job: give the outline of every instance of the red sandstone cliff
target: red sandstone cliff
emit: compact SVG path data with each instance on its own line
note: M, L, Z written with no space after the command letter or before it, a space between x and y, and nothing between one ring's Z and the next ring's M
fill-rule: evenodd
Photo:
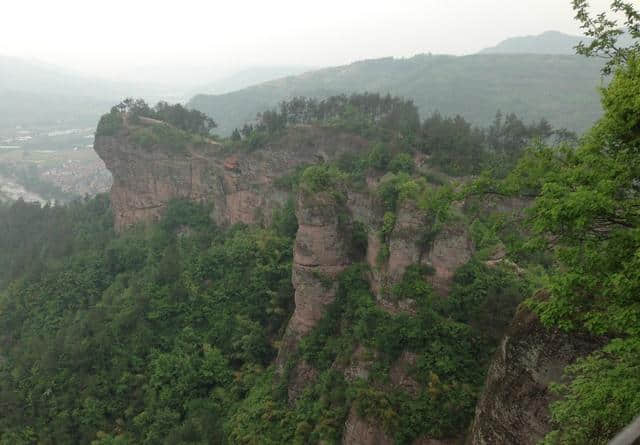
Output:
M111 198L117 231L121 231L134 224L153 221L161 217L170 199L183 198L213 204L212 219L221 226L236 223L259 224L268 223L274 210L288 198L288 192L276 187L274 181L299 166L334 159L342 153L365 150L368 143L359 137L311 127L290 129L278 140L263 148L250 152L230 153L217 142L187 145L186 149L176 151L161 147L141 148L134 143L131 134L136 128L124 127L114 136L96 136L95 149L113 175ZM280 371L296 349L299 340L317 324L336 295L335 277L353 261L366 261L370 267L370 285L381 307L391 312L404 311L411 313L412 301L389 302L387 292L411 264L423 264L433 267L432 285L445 298L455 271L470 259L474 248L467 229L462 223L452 223L439 232L428 246L418 245L419 235L428 223L430 217L408 202L398 208L394 227L387 241L388 257L380 261L379 254L383 244L380 235L382 216L374 191L378 178L369 178L364 190L345 190L346 201L338 202L328 193L298 194L296 210L299 226L295 244L292 279L295 290L295 309L284 336L276 363ZM548 392L549 382L558 380L565 365L593 348L589 341L542 328L534 315L521 311L515 319L490 368L485 390L478 405L470 440L472 444L513 443L534 443L549 430L547 406L551 398ZM387 434L373 422L361 417L352 409L345 425L342 444L371 445L393 443ZM410 393L419 385L409 377L406 369L411 366L412 355L405 352L392 367L390 385ZM357 348L350 362L340 368L347 379L366 376L376 353ZM317 375L313 368L302 362L297 364L290 378L289 398L294 403L298 393ZM351 225L357 221L366 228L368 242L364 258L354 258L349 242ZM451 444L422 437L415 444Z
M494 444L517 445L535 445L551 430L549 408L549 404L557 397L550 392L550 383L561 382L564 368L578 358L585 356L601 346L598 340L588 336L566 333L556 329L550 329L543 326L535 314L522 306L518 311L504 337L488 371L484 389L476 408L476 413L468 443L472 445L490 445Z
M274 180L290 172L298 166L337 157L342 152L365 149L367 142L356 136L308 127L295 128L287 132L277 141L263 148L249 152L230 153L221 145L213 141L188 145L178 151L165 146L140 147L136 144L134 134L141 126L124 126L117 134L110 136L96 136L94 148L112 174L111 202L114 212L116 229L120 231L134 224L155 221L162 215L168 202L178 197L213 204L212 218L217 224L226 225L240 222L249 224L268 223L274 210L286 200L288 194L274 186Z

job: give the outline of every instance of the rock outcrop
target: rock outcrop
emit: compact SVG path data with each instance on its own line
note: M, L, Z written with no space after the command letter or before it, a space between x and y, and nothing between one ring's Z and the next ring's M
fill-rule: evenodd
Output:
M396 442L381 427L378 423L369 421L363 418L358 414L356 409L352 408L346 421L342 438L342 445L394 445ZM412 445L460 445L462 440L456 439L436 439L425 437L420 437L412 442Z
M548 329L543 326L535 314L521 306L499 347L489 369L483 393L478 403L470 437L468 442L472 445L534 445L550 431L549 405L555 398L548 388L551 383L561 381L564 368L578 358L586 355L601 346L601 342L591 337L565 333L556 329Z
M338 285L336 278L351 262L349 251L348 227L345 227L341 213L346 211L344 205L336 201L330 193L309 194L303 191L299 193L296 211L298 222L298 230L295 241L292 274L292 283L295 290L295 308L282 341L277 360L277 365L280 371L296 348L300 338L309 332L324 315L326 306L334 301Z
M469 232L467 228L460 224L452 224L443 229L436 235L432 245L427 254L425 264L431 266L435 272L431 278L431 283L436 291L441 295L446 296L449 291L453 277L457 269L468 262L471 258L474 251L474 246Z
M276 141L260 149L233 153L214 141L188 145L176 151L166 147L140 147L135 142L136 127L124 126L116 136L96 136L95 148L113 175L111 198L117 231L121 231L134 224L155 221L161 217L172 199L182 198L213 205L212 218L219 226L239 223L268 225L275 210L290 197L290 191L278 188L276 180L303 165L321 163L338 157L343 153L367 150L367 142L358 136L342 134L333 130L310 127L290 128ZM296 197L296 214L298 226L293 255L292 281L295 292L295 308L280 345L275 367L282 373L295 352L302 337L310 332L323 317L329 304L334 301L338 289L337 276L353 262L366 262L370 267L370 284L380 306L392 313L412 311L412 301L390 301L389 291L403 276L411 264L429 265L433 270L432 283L439 294L447 294L454 272L469 260L473 252L473 245L467 230L456 224L446 227L427 244L420 242L429 226L429 216L407 201L397 208L394 228L384 242L380 234L383 212L376 193L379 177L371 176L362 188L341 191L342 200L330 191L311 193L301 190ZM352 409L344 429L343 443L369 445L394 443L379 425L361 417ZM410 394L416 394L421 386L409 375L417 357L405 351L391 370L391 385ZM348 363L333 365L343 371L347 379L366 378L375 358L376 352L357 347ZM301 359L289 369L289 402L294 403L306 386L317 378L317 371ZM365 228L367 240L366 251L355 251L353 234L356 226ZM442 444L447 443L425 438L415 444Z
M407 268L415 263L430 267L433 272L429 279L430 283L438 294L444 296L448 294L452 279L457 269L469 261L474 251L474 246L467 228L461 223L453 222L446 226L436 234L430 243L420 243L426 232L430 230L429 216L415 206L414 202L405 202L398 208L395 225L390 235L388 246L389 252L389 259L381 264L376 259L374 252L369 252L368 261L373 271L372 288L376 294L382 306L391 311L404 310L401 306L410 307L412 302L399 302L393 307L385 299L392 286L401 280ZM369 245L378 250L382 247L379 239Z
M213 204L212 218L218 225L227 225L240 222L250 224L268 224L273 213L287 198L288 193L274 186L274 180L290 172L300 165L316 163L335 158L342 153L362 150L367 147L367 141L357 136L310 127L292 128L272 144L256 150L237 153L231 153L215 141L189 143L184 147L175 148L164 146L141 147L136 142L136 133L146 126L156 124L144 122L137 126L125 125L117 134L108 136L100 135L96 136L94 148L112 174L111 202L114 212L116 230L121 231L134 224L156 221L163 214L169 201L180 198Z
M394 445L393 439L386 434L379 424L369 422L358 414L354 406L350 411L349 415L345 424L342 440L342 445Z

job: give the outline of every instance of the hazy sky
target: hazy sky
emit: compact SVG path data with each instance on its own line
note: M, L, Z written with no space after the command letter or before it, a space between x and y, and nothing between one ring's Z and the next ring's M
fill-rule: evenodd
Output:
M2 23L0 27L0 54L40 59L86 72L108 76L119 73L134 74L140 66L175 64L186 66L218 66L221 72L246 66L279 64L315 66L337 65L361 59L388 56L408 56L426 52L460 54L472 53L510 36L534 34L553 29L569 33L578 33L569 0L269 0L258 1L238 0L103 0L2 0ZM611 0L591 0L593 7L604 9Z

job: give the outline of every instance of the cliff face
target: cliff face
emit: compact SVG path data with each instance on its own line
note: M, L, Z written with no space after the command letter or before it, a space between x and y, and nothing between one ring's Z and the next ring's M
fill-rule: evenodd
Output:
M522 307L514 318L496 353L488 372L483 393L478 403L470 437L468 442L473 445L509 444L518 445L535 445L550 431L549 405L556 397L548 390L551 383L561 381L564 368L578 358L586 355L602 345L598 340L590 337L562 332L556 329L547 329L542 325L536 315Z
M389 257L381 261L380 252L384 245L380 235L382 212L375 198L374 180L370 180L364 191L346 191L346 202L338 204L326 192L311 195L301 192L298 197L296 214L299 226L295 244L292 280L295 291L295 309L282 342L277 362L278 367L281 371L302 337L310 331L324 315L326 306L334 301L337 289L336 278L346 267L356 261L366 261L370 269L370 286L380 306L391 313L411 312L412 301L391 302L388 293L392 286L401 280L406 269L413 264L423 264L433 268L432 285L443 295L447 294L454 272L469 260L473 252L473 244L467 231L455 224L436 236L431 246L421 247L418 241L427 224L427 216L412 204L405 204L398 209L396 222L388 242ZM349 240L354 222L362 224L367 232L367 246L364 258L353 257Z
M334 301L337 290L336 277L350 264L363 261L369 264L371 289L380 307L392 313L413 312L413 301L391 301L389 291L402 277L407 268L415 263L428 266L434 271L429 280L443 298L448 294L454 273L471 258L474 248L469 232L463 223L453 222L434 235L428 243L419 243L429 226L430 216L411 203L403 203L395 211L395 225L385 240L381 235L383 212L375 194L379 178L370 176L362 189L342 191L345 199L337 199L329 190L311 194L300 191L296 199L296 214L299 226L295 241L292 280L295 291L295 309L282 339L276 364L281 373L296 350L301 338L312 330L325 314L327 306ZM276 186L275 180L293 171L296 167L335 159L343 153L367 150L367 142L359 137L311 127L291 128L278 140L259 150L232 154L215 142L188 145L184 150L175 151L154 147L144 149L133 143L135 128L125 127L117 135L96 137L95 149L113 175L111 195L116 227L120 231L133 224L158 220L172 199L181 198L213 204L212 219L218 224L268 224L274 210L285 202L290 193ZM548 405L552 398L548 390L549 382L560 380L563 367L595 348L592 340L545 330L531 313L520 310L497 352L488 374L485 390L478 404L469 443L481 445L497 443L533 444L549 430ZM393 443L392 439L374 422L362 417L352 408L344 428L343 444L371 445ZM390 369L390 386L410 394L420 391L420 385L407 372L416 358L406 350ZM376 353L357 347L347 365L334 364L347 380L367 377ZM305 386L317 378L317 370L300 360L289 375L289 400L293 404ZM367 242L365 251L354 252L352 235L357 224L365 229ZM420 438L415 444L446 444L458 442ZM522 205L506 203L500 211L520 211Z
M154 146L143 148L135 144L135 132L141 128L126 126L114 136L96 136L94 148L112 174L111 202L114 212L116 229L120 231L136 223L156 221L163 213L169 201L176 198L183 198L213 204L212 218L217 224L226 225L240 222L249 224L268 223L274 210L286 200L288 194L274 186L274 180L290 172L297 166L314 163L333 158L344 152L364 149L368 143L359 137L335 132L324 132L312 127L296 129L288 132L272 145L251 152L231 154L216 142L189 144L183 149L174 151L163 147Z
M295 290L295 308L282 341L277 361L280 371L297 347L300 338L309 332L323 317L327 305L334 301L338 284L336 278L350 263L349 244L346 227L341 227L340 213L347 210L328 193L320 193L311 195L301 192L298 197L296 212L298 223L298 230L295 241L292 274L292 283Z
M116 230L120 231L127 227L139 222L150 222L159 218L170 200L176 198L184 198L196 201L204 201L209 196L221 194L221 180L214 180L216 172L223 171L211 161L193 151L177 154L156 150L145 150L134 145L131 141L129 132L125 130L116 136L96 136L94 148L112 174L111 202L114 213ZM210 150L219 148L211 145Z

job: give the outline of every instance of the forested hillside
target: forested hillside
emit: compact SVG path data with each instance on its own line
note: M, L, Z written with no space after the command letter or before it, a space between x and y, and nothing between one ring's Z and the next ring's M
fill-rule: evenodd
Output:
M584 55L607 57L603 72L612 72L610 84L601 90L602 116L581 138L542 119L525 122L514 114L493 114L487 126L475 126L461 116L433 113L421 118L413 100L382 94L353 94L314 98L297 97L262 111L253 123L237 127L229 138L211 139L212 117L162 102L152 108L142 100L124 100L99 120L95 148L115 176L112 193L57 206L24 203L0 204L0 445L65 444L120 445L195 444L492 445L605 445L640 412L640 16L631 6L619 2L637 44L626 49L615 46L620 32L606 16L590 17L586 0L575 0L574 7L593 44L579 49Z
M223 144L237 156L260 150L300 124L359 135L372 142L369 151L348 153L330 164L302 167L278 179L276 186L294 195L319 196L328 192L339 201L348 188L362 189L365 177L385 178L372 192L384 211L384 226L378 229L344 219L344 235L351 232L349 256L355 262L340 275L338 295L322 320L286 361L286 373L277 373L273 364L293 309L292 265L298 210L292 198L274 214L270 227L216 227L209 218L210 207L179 200L170 202L162 220L148 227L135 227L116 237L108 198L103 196L62 207L44 207L19 202L1 209L3 276L0 305L1 359L0 397L5 415L0 420L0 444L57 443L232 443L261 444L338 442L345 433L345 422L357 412L367 419L381 419L381 433L407 444L419 437L459 437L470 421L492 351L518 302L528 293L528 280L518 277L511 266L488 267L484 262L503 229L513 237L509 249L520 250L518 236L508 224L484 216L474 224L473 233L483 251L456 274L449 300L441 301L428 281L433 272L425 265L412 265L385 298L392 305L413 301L410 313L384 310L369 284L369 268L362 257L369 233L383 242L378 256L380 271L394 252L394 218L402 219L402 206L412 202L433 218L421 242L429 244L449 222L466 225L478 210L455 211L450 206L456 198L446 173L414 164L417 149L454 174L472 171L480 161L493 165L514 163L527 140L554 137L548 125L527 127L514 116L500 117L488 131L474 129L461 118L451 119L436 115L422 123L412 102L375 95L354 96L321 102L297 100L278 111L263 113L260 123ZM118 116L125 112L175 119L189 112L161 106L152 109L140 101L123 103L102 120L97 133L119 132ZM410 390L388 388L391 367L404 357L417 357ZM378 358L368 377L353 379L343 370L357 346ZM315 374L291 405L290 393L299 363L312 365ZM502 305L500 320L490 318L494 305ZM154 145L137 148L147 154Z
M423 117L437 110L445 115L459 114L475 125L486 126L491 123L496 111L513 112L526 122L547 118L556 128L564 127L580 133L590 127L601 114L597 89L601 84L600 75L601 61L576 56L523 54L519 55L480 54L463 57L420 55L407 59L390 58L357 62L350 65L324 69L273 81L223 95L197 95L187 105L210 115L218 122L220 134L229 135L233 129L253 120L258 112L277 106L279 102L298 96L324 98L334 95L366 92L397 95L414 101Z
M296 170L278 180L277 186L300 196L297 206L292 199L274 214L270 227L217 227L210 221L208 205L172 200L160 222L114 234L109 200L103 196L62 207L44 207L19 202L1 209L3 274L0 295L0 399L4 413L0 421L0 444L61 443L126 444L222 443L254 444L358 442L357 424L375 422L375 435L392 443L410 443L427 438L462 439L470 424L490 360L517 304L540 287L551 289L549 300L530 303L545 322L569 329L586 329L615 338L603 349L568 369L575 383L557 389L572 396L552 406L557 430L547 437L549 443L584 443L584 437L597 437L600 444L632 418L637 408L636 320L633 266L635 200L619 191L633 191L634 152L621 148L635 142L631 87L639 80L631 64L603 95L607 114L577 151L561 131L562 146L538 146L527 153L512 173L502 178L532 140L552 143L558 135L546 124L527 126L513 116L501 117L487 130L474 129L462 119L435 115L421 123L411 102L374 95L340 97L324 101L296 100L262 116L261 121L222 145L237 156L259 150L299 124L355 133L372 141L368 151ZM292 279L294 240L307 200L343 211L351 193L362 189L369 178L378 178L372 191L382 216L373 226L358 223L349 213L336 216L351 264L332 282L321 276L312 278L335 288L337 293L320 320L278 368L273 365L294 306ZM468 261L456 270L447 288L433 286L440 272L421 262L409 265L387 290L373 290L371 273L385 273L400 246L429 250L453 236L451 230L467 230L475 246ZM487 195L537 195L530 227L524 231L520 214L487 212ZM491 172L454 189L451 176L484 170ZM406 239L407 215L426 217L413 238ZM380 240L372 264L363 260L372 239ZM120 112L116 106L100 127L114 124ZM612 290L595 302L588 296L602 287ZM602 413L603 423L593 426L590 419ZM426 165L416 163L420 153L429 157ZM599 151L613 141L617 151ZM526 242L526 233L536 234L535 242ZM153 145L139 147L147 157ZM554 240L556 250L540 244ZM128 105L147 110L141 102Z
M581 42L587 42L591 40L581 36L568 35L557 31L548 31L539 35L514 37L505 40L493 47L483 49L479 54L556 54L571 55L575 54L575 47Z

